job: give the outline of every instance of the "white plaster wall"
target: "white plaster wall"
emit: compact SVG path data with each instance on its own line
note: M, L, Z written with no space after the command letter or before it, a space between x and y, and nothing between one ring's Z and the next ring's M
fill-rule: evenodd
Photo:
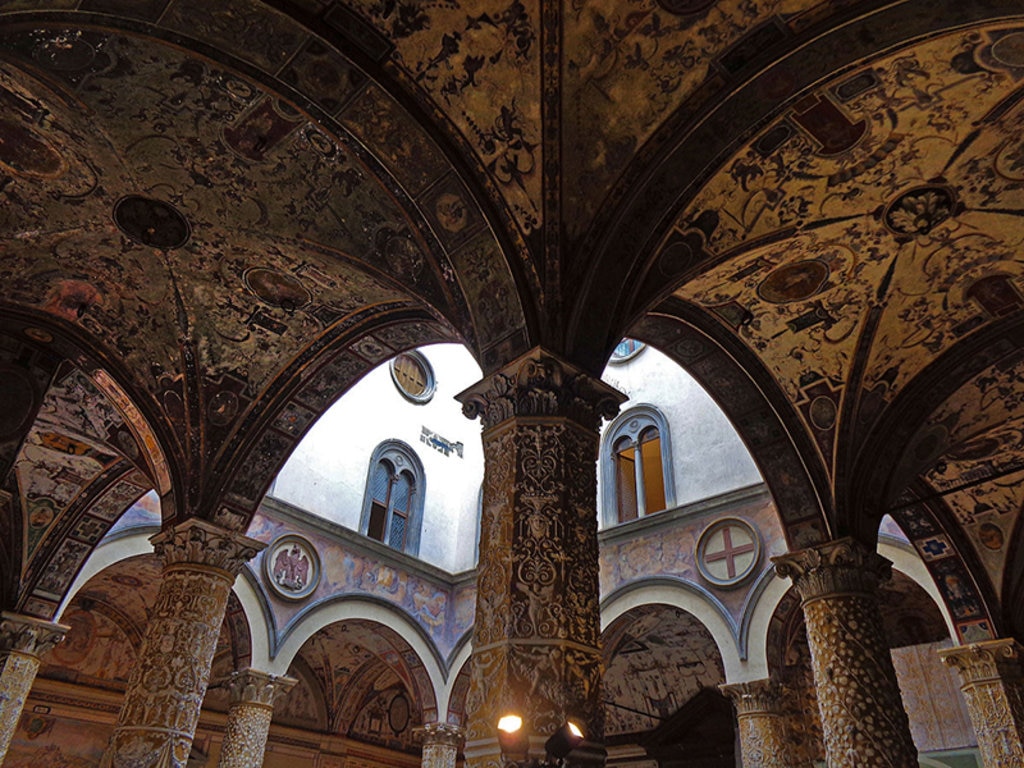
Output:
M686 371L655 349L648 347L626 363L607 365L602 377L604 381L630 397L620 410L625 411L635 404L645 403L656 406L665 416L669 425L677 507L763 481L761 476L744 444L728 419L709 395ZM603 499L600 487L597 498Z
M371 453L384 439L405 441L419 456L426 472L426 493L419 556L424 561L454 573L474 567L477 538L477 518L483 463L479 421L466 420L454 396L480 379L482 374L469 352L459 345L445 344L421 348L436 373L437 391L428 405L414 405L401 396L394 385L386 362L362 379L314 425L282 469L271 491L271 496L358 531ZM638 402L657 406L669 421L677 506L698 501L762 481L759 473L736 431L715 403L692 377L662 354L649 347L627 363L607 366L603 379L630 397L623 410ZM423 425L450 441L464 443L464 457L445 456L419 440Z
M430 403L417 406L398 393L386 362L367 374L312 427L280 472L270 495L354 530L358 530L371 456L375 447L387 439L398 439L410 445L422 461L427 479L419 558L453 573L474 567L478 495L483 476L483 461L479 422L465 419L454 396L483 377L470 353L461 345L443 344L424 347L419 350L429 361L436 377L436 391ZM463 458L454 453L447 457L420 440L423 425L452 442L464 443Z

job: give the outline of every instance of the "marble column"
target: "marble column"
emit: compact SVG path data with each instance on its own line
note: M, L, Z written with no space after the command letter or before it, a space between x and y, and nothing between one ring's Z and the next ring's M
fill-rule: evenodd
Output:
M151 541L164 562L159 591L149 619L139 655L129 679L120 715L101 765L116 768L178 768L186 765L208 682L214 653L234 579L242 566L266 545L195 518L154 536Z
M958 670L962 683L962 689L977 738L983 765L987 768L1001 768L1005 766L1024 766L1024 749L1021 744L1024 731L1024 669L1021 646L1012 637L939 650L940 656L946 664Z
M853 766L860 768L917 768L918 761L882 624L877 599L878 586L892 575L890 562L853 539L846 538L773 558L779 576L791 578L801 598L821 716L827 763L830 768Z
M275 700L289 691L298 682L293 678L272 675L252 668L235 672L226 683L230 698L227 727L218 764L220 768L259 768L262 764Z
M720 690L731 699L736 709L742 761L743 768L792 768L793 764L786 734L785 720L781 711L781 689L768 678L747 682L719 685Z
M531 756L544 758L543 743L570 717L583 727L587 740L577 754L583 760L604 761L603 738L596 499L596 466L601 418L613 418L624 396L541 349L535 349L458 396L466 416L482 419L485 466L471 680L467 703L469 718L465 751L467 765L477 768L502 766L496 726L502 714L519 714L531 739Z
M421 731L423 740L421 768L456 768L457 756L464 739L464 732L462 728L453 724L438 722L432 722L422 727Z
M63 639L69 627L32 617L5 612L0 615L0 765L3 762L21 716L28 695L40 665L40 657Z

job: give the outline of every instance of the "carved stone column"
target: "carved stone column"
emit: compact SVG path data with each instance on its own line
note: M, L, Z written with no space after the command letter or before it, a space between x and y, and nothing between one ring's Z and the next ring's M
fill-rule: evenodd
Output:
M939 650L939 654L945 663L957 669L962 680L962 688L977 738L983 765L987 768L1001 768L1005 766L1024 766L1024 749L1021 744L1024 733L1024 668L1022 668L1021 647L1012 637Z
M827 762L830 767L853 766L860 768L917 768L918 761L876 601L878 585L891 576L891 563L853 539L846 538L773 558L779 576L791 577L802 601L823 730Z
M26 616L4 612L0 616L0 764L4 760L23 710L25 702L40 666L40 656L62 641L69 627Z
M241 567L264 547L262 543L195 518L150 539L164 563L158 596L153 606L138 659L130 677L119 718L101 765L117 768L185 767L209 678L215 649L233 582Z
M471 682L468 697L467 764L476 768L501 765L496 725L502 714L519 713L531 738L531 756L543 757L543 742L570 717L582 725L588 740L580 754L603 760L602 662L599 647L598 557L596 503L596 466L601 418L613 418L624 397L607 385L537 348L458 396L466 416L482 419L485 466Z
M720 690L732 699L736 709L743 768L792 768L793 764L786 735L785 721L781 711L781 690L770 678L747 682L719 685Z
M462 728L452 724L436 722L426 724L422 729L423 741L421 768L455 768L459 750L464 740L464 732Z
M230 697L227 728L218 764L220 768L259 768L262 764L275 700L289 691L298 682L293 678L272 675L251 668L235 672L226 683Z

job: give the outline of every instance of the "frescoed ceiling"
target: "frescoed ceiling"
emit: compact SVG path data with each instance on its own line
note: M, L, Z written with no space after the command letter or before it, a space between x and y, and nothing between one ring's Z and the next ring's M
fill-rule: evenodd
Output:
M0 426L0 458L10 467L22 450L16 506L41 508L58 490L65 507L87 517L94 502L57 477L138 470L132 488L159 492L166 522L195 514L243 530L275 472L314 420L367 371L401 351L442 339L465 342L489 373L540 344L595 375L620 337L634 332L689 367L731 416L759 463L794 547L849 532L872 542L879 518L916 497L939 509L943 532L1003 600L1024 597L1024 558L1016 562L1021 418L1019 359L1024 302L1024 11L1016 0L764 0L595 0L450 0L426 4L372 0L64 0L0 6L0 327L16 341L0 355L21 415ZM35 411L63 358L104 394L89 418L126 424L140 457L113 439L101 441L68 415L56 427ZM44 616L65 587L7 553L31 583L18 609ZM61 526L29 532L27 522L9 538L31 549L69 541L68 563L81 560L92 545ZM69 453L58 463L47 434L64 434L111 459ZM126 487L103 514L132 501Z
M421 662L405 641L391 629L370 622L357 620L331 624L320 630L302 646L288 674L302 681L295 691L284 697L281 718L286 722L301 721L300 710L316 711L320 706L331 731L357 739L408 751L416 751L413 728L433 718L436 707L432 693L425 700L423 692L431 689Z
M603 679L605 708L605 735L611 737L648 732L669 719L702 689L714 688L725 680L721 658L710 632L696 619L682 610L665 606L647 606L631 611L612 624L602 635L606 668Z

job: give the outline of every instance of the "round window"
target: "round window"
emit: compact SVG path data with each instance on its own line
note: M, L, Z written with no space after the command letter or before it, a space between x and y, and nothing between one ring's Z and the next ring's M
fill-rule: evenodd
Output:
M640 353L647 346L642 342L628 338L624 338L618 344L612 354L610 360L611 363L622 363L631 359Z
M433 396L435 389L434 375L431 366L423 355L417 352L406 352L398 355L391 361L390 368L393 381L403 396L414 403L421 404L428 402Z

